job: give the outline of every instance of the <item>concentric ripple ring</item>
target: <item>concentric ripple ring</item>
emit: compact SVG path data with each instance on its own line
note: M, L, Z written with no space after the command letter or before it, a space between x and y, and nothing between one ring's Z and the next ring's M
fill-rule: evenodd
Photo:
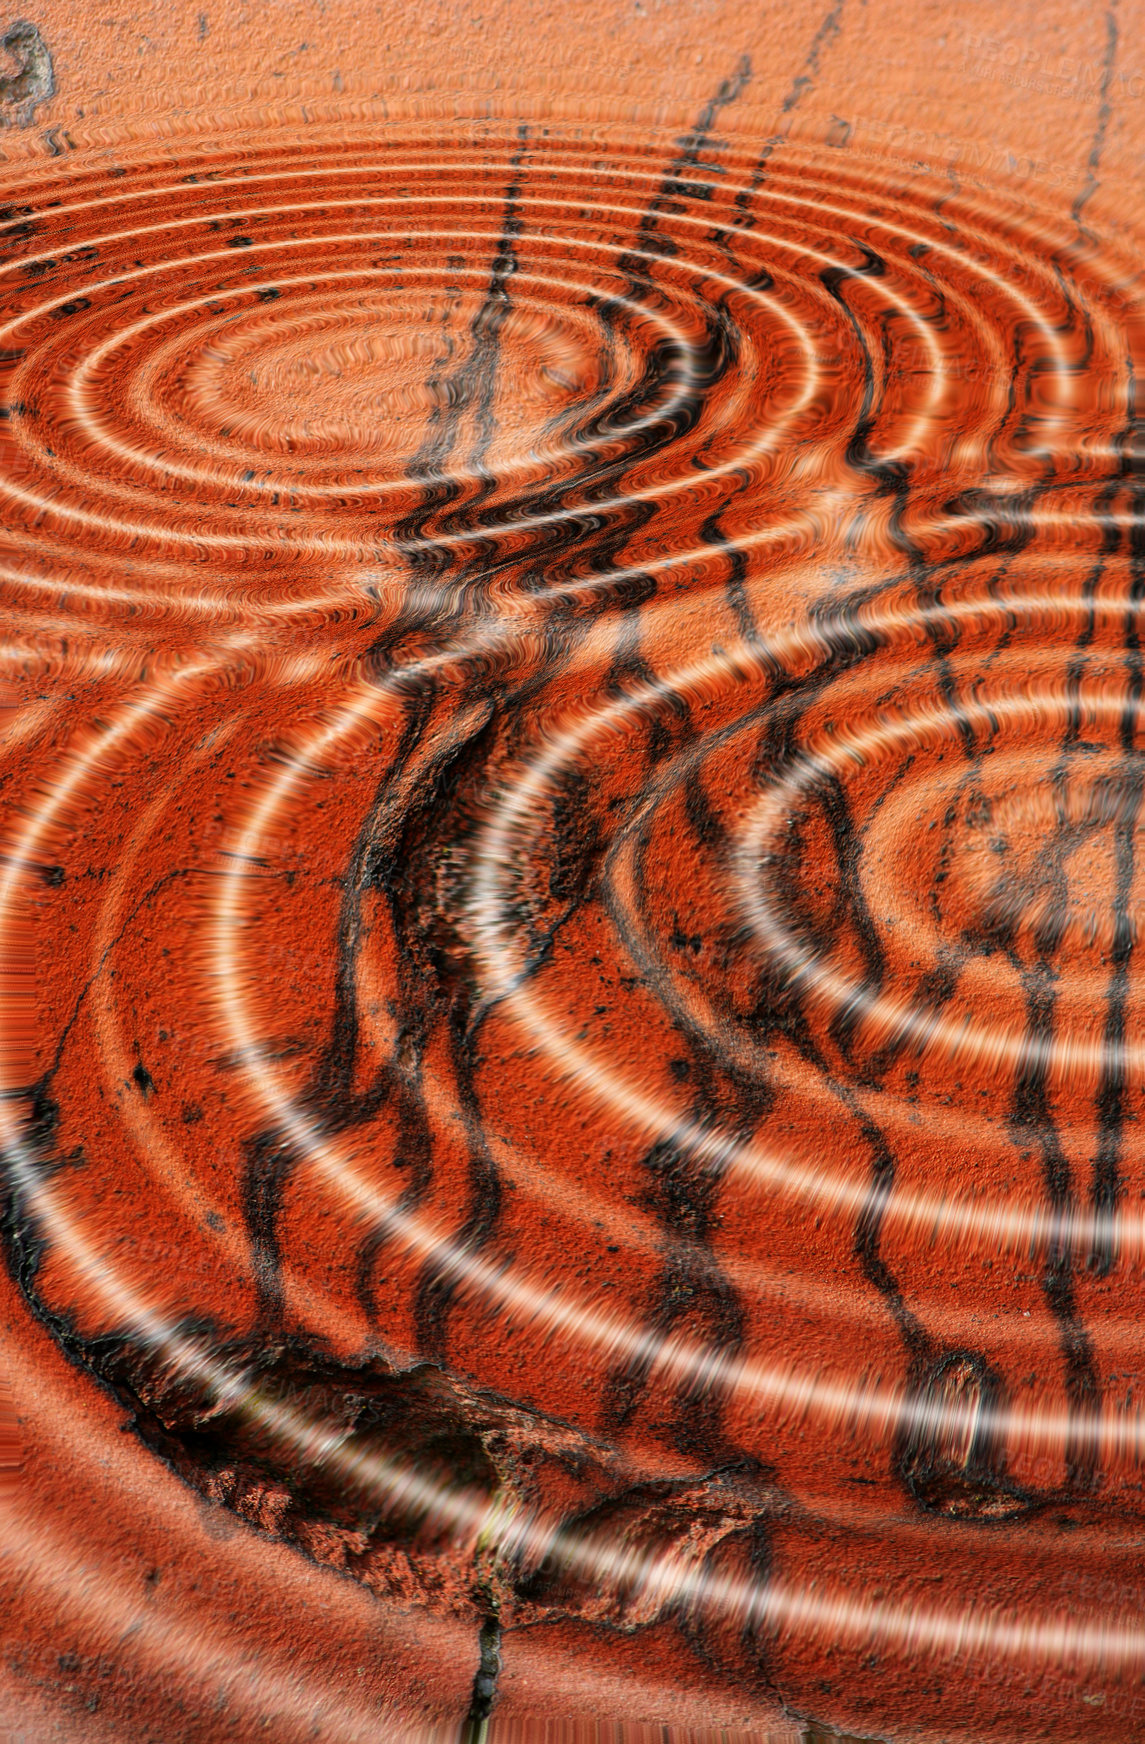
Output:
M63 164L1 165L0 591L8 619L0 958L7 1264L14 1302L133 1434L171 1519L186 1499L442 1641L465 1640L477 1724L491 1665L654 1664L666 1702L699 1688L713 1715L849 1727L859 1698L902 1731L917 1656L939 1668L921 1725L972 1727L975 1680L988 1676L1018 1737L1031 1670L1059 1679L1055 1726L1088 1678L1117 1702L1145 1673L1131 1554L1145 1453L1135 1355L1145 1252L1145 985L1137 972L1145 832L1145 511L1136 384L1145 349L1134 261L1065 215L794 141L775 155L715 129L735 79L686 138L533 124L331 126L78 150ZM815 1684L815 1643L840 1656L848 1694ZM1078 1582L1110 1586L1110 1605L1076 1622ZM348 1702L332 1737L370 1723Z

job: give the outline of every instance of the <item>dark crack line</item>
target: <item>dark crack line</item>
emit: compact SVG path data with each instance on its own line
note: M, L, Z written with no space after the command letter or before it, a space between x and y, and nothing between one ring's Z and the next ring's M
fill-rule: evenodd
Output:
M1087 179L1084 187L1075 200L1071 209L1071 216L1081 231L1081 218L1085 207L1100 184L1099 170L1112 108L1109 95L1118 43L1118 29L1116 17L1117 0L1112 0L1105 14L1106 28L1106 51L1104 57L1098 116L1087 166Z

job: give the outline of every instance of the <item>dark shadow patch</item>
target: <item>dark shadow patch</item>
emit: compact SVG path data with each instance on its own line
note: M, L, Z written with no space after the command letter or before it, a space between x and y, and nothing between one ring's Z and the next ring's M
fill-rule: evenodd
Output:
M26 127L32 125L36 108L54 95L56 88L51 54L37 26L26 20L18 20L11 25L0 40L0 45L15 64L17 71L0 76L0 125Z

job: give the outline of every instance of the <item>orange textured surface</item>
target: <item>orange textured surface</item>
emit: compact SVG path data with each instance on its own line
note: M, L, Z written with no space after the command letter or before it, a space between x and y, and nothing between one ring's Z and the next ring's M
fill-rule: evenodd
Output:
M128 19L51 1L7 33L0 108L0 610L3 614L0 954L4 1268L0 1275L0 1703L24 1739L324 1739L722 1739L1131 1740L1145 1710L1141 1332L1145 1219L1141 973L1145 546L1138 8L617 6L145 8Z

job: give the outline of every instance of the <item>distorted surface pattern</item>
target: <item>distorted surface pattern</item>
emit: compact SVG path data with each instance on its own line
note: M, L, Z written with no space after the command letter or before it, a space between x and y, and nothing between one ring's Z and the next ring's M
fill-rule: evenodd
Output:
M474 1736L584 1661L641 1716L819 1735L1095 1737L1111 1717L1132 1737L1145 1645L1140 1629L1143 992L1140 985L1144 544L1138 262L1072 212L777 136L746 145L731 125L753 67L736 59L682 137L523 120L458 128L301 125L25 162L1 216L0 582L6 623L3 914L5 1253L24 1313L139 1444L153 1509L230 1522L334 1580L333 1570L431 1644L463 1642L434 1711ZM375 1736L348 1698L296 1736ZM810 47L806 82L838 26L830 13ZM187 1737L255 1736L200 1718Z

